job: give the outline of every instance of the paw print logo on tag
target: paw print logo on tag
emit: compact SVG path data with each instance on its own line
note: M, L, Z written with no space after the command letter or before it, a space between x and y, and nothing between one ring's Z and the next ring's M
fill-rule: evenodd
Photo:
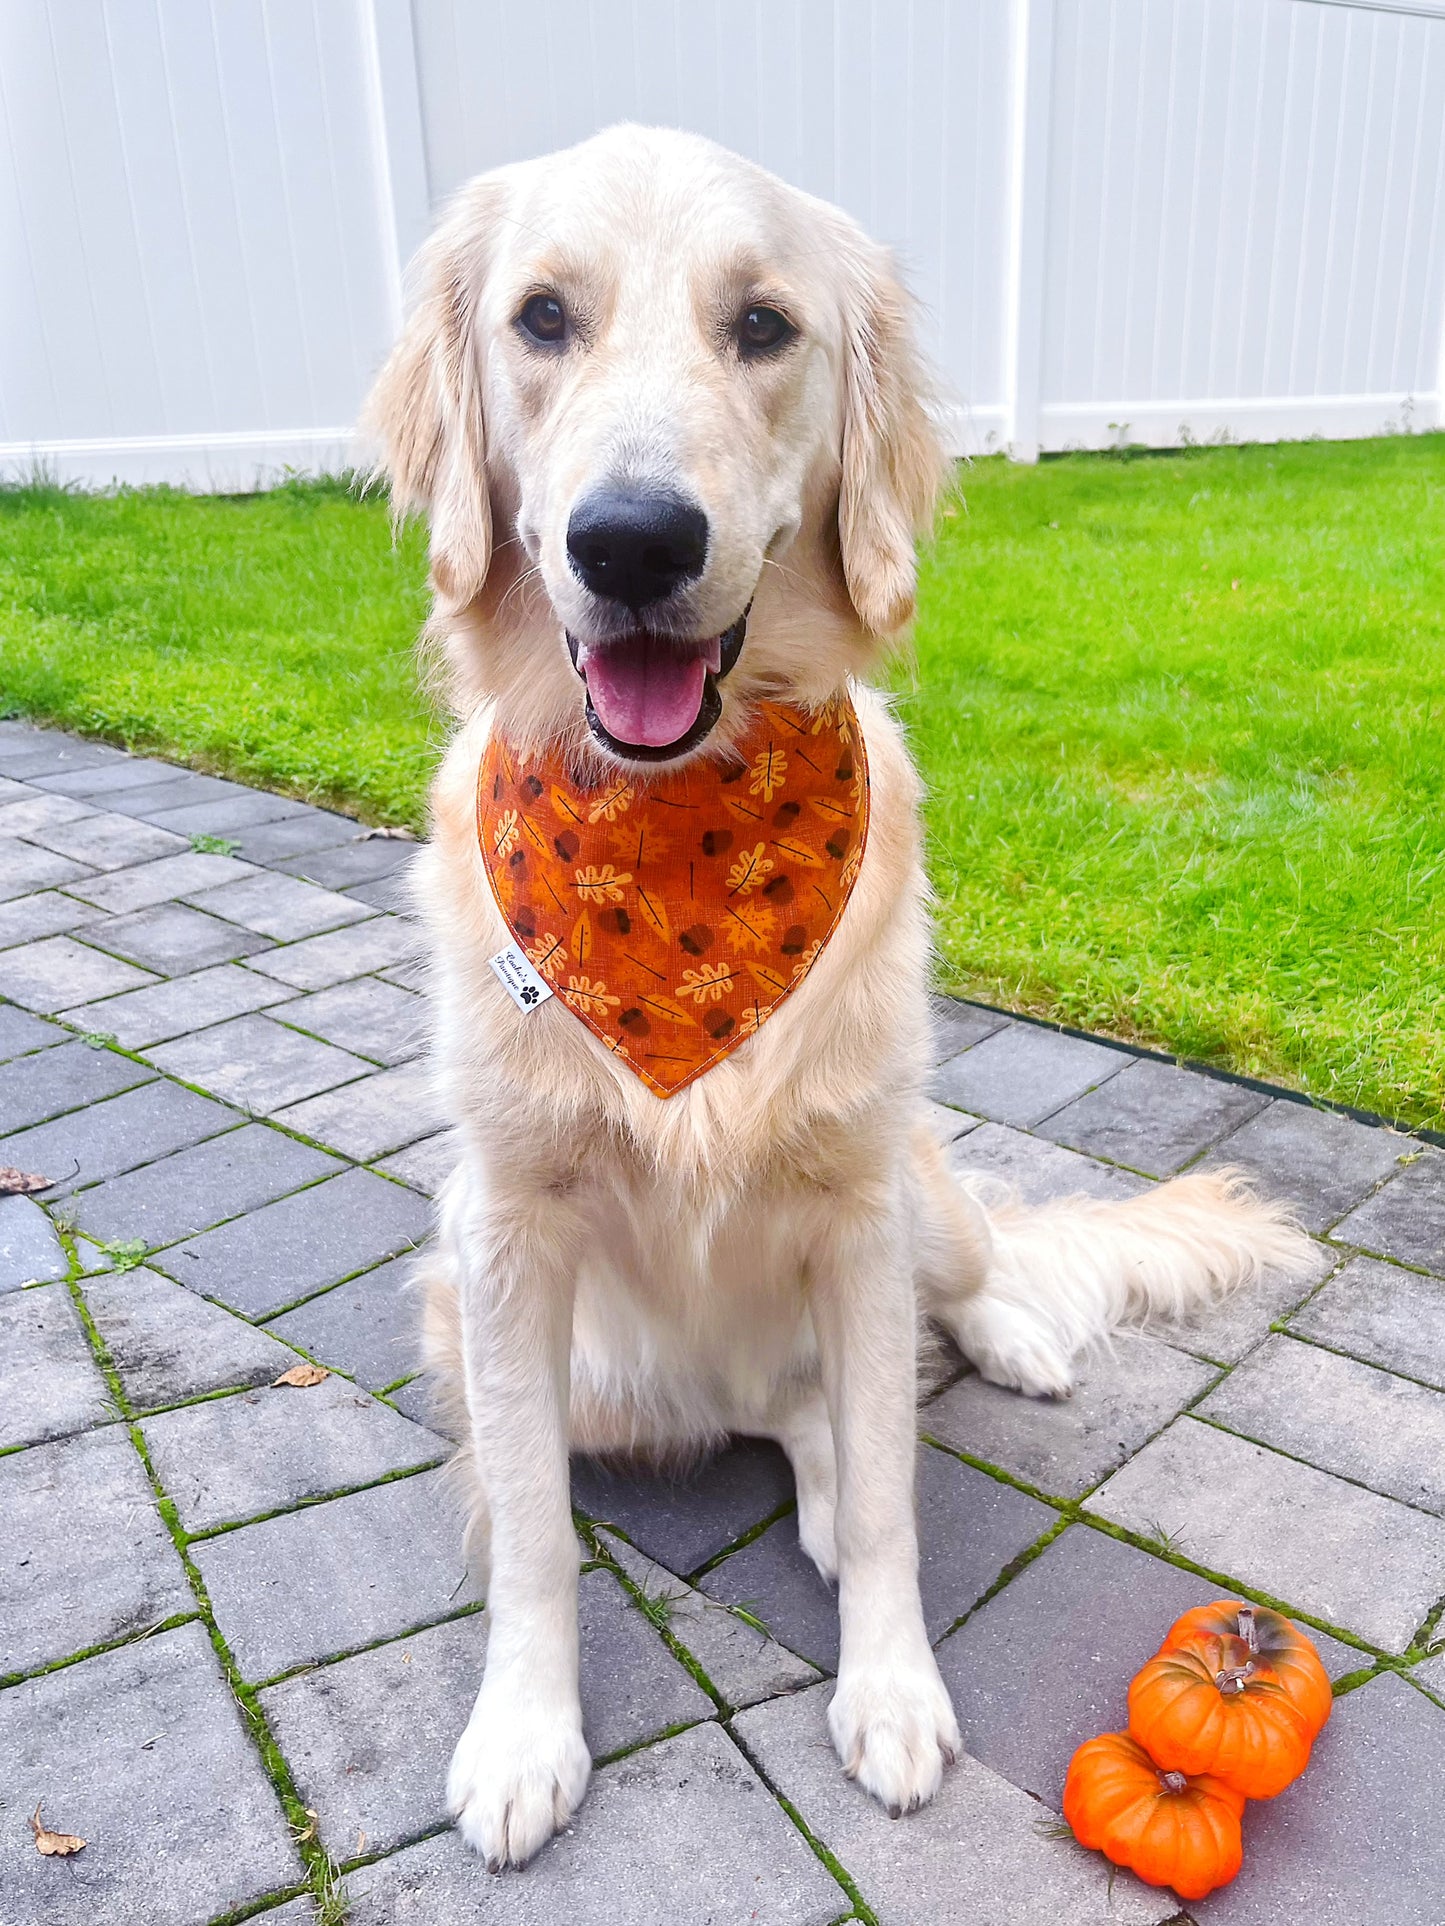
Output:
M552 988L538 972L519 945L510 945L489 959L489 965L517 1007L524 1012L529 1012L554 995Z

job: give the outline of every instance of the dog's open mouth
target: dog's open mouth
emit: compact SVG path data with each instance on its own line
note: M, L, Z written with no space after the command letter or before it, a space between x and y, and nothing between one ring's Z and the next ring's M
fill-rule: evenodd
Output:
M747 611L725 633L705 640L676 640L640 631L598 643L580 642L569 633L567 639L573 663L587 687L587 722L598 742L617 755L634 760L662 761L684 754L699 745L715 726L723 709L718 683L736 663L744 641Z

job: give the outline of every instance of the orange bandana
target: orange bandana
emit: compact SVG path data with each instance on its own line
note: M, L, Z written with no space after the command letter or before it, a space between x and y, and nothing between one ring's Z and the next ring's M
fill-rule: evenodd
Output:
M684 1087L753 1033L803 978L837 925L858 873L868 825L868 765L856 714L846 695L811 713L780 704L762 703L755 726L731 763L700 762L654 776L617 771L592 789L579 786L555 753L522 757L495 737L487 747L478 776L477 823L482 858L502 917L535 969L588 1028L661 1098Z

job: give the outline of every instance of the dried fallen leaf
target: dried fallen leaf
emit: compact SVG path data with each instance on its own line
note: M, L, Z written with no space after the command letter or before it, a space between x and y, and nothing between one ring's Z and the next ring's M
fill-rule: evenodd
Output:
M34 1835L38 1853L48 1856L68 1856L82 1850L87 1842L78 1836L53 1832L45 1828L41 1820L41 1806L39 1804L28 1822Z
M302 1362L284 1372L273 1382L273 1386L288 1386L306 1388L318 1384L328 1378L331 1373L325 1368L309 1363Z
M364 831L362 840L381 839L395 839L411 841L417 841L415 833L404 826L387 825L370 827Z
M0 1165L0 1194L13 1195L23 1195L35 1193L47 1189L52 1181L45 1176L22 1171L14 1167Z

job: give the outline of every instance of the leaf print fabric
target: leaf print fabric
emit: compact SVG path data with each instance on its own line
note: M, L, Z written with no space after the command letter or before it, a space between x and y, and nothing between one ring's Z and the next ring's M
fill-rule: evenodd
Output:
M589 788L555 755L519 755L500 739L490 742L478 773L477 828L480 854L501 913L524 952L558 992L557 999L660 1098L672 1095L748 1039L807 974L836 926L858 873L869 821L866 755L853 706L845 695L814 711L763 703L753 730L729 763L701 762L655 776L611 772Z

